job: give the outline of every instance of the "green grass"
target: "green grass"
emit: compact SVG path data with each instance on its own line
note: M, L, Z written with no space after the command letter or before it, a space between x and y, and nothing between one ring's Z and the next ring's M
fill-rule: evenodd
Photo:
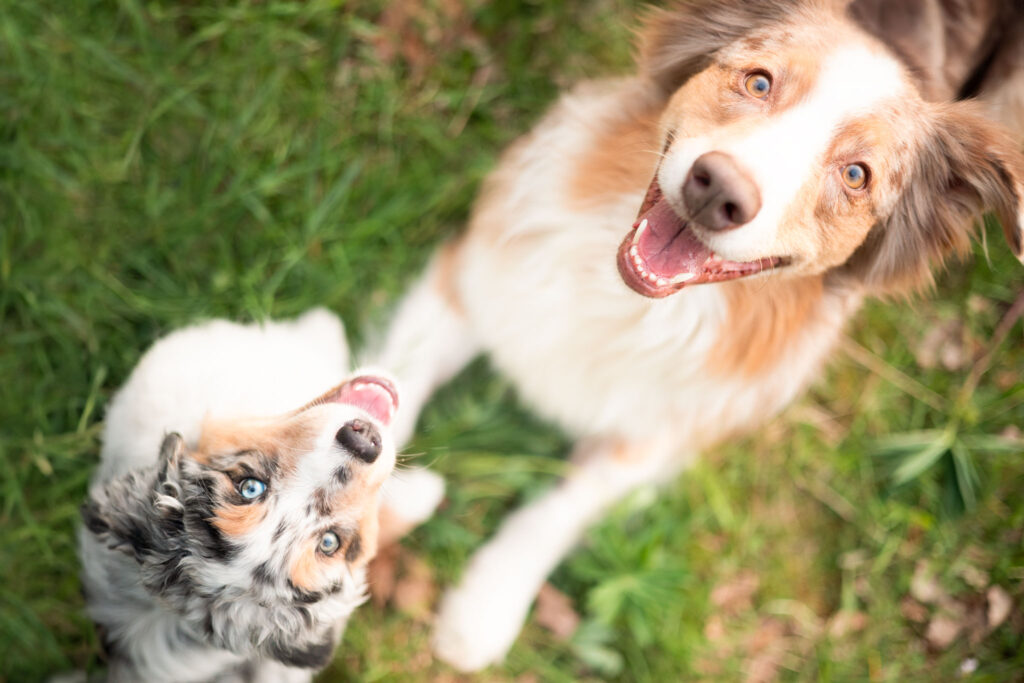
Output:
M582 78L628 70L633 2L430 2L404 25L406 50L390 58L385 2L268 1L0 2L0 538L0 680L33 681L60 670L100 667L96 637L81 608L73 537L79 506L97 456L103 407L145 347L158 336L199 316L227 316L243 320L294 315L316 304L342 314L356 343L376 327L436 244L463 224L479 182L506 143L530 127L561 87ZM868 306L850 334L869 353L839 354L815 389L786 415L741 443L721 448L659 496L641 490L600 524L551 580L573 599L583 625L567 644L530 622L505 664L490 671L485 680L739 680L766 661L783 681L947 681L968 655L980 661L974 680L999 681L1024 678L1023 620L1017 615L984 639L961 638L944 654L927 651L921 626L899 611L916 565L926 560L947 592L976 605L978 576L1024 598L1024 461L1018 444L980 450L978 439L1024 423L1023 328L1015 323L974 392L955 398L971 371L919 368L913 349L938 320L964 318L969 349L983 349L1019 290L1023 272L990 229L990 256L950 270L934 294L912 302ZM449 477L450 494L443 511L405 542L448 585L506 510L555 481L568 443L517 405L509 386L480 362L457 380L428 410L412 450ZM357 614L325 680L433 680L453 675L429 657L427 619L367 606ZM934 465L905 451L893 457L873 456L883 435L950 426L973 451L941 451ZM750 601L715 607L712 592L751 571L760 581ZM864 614L863 627L840 636L825 625L839 609Z

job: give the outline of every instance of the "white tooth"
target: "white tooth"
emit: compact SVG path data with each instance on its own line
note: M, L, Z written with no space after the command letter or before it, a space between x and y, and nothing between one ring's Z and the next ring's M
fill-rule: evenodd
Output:
M654 273L649 273L645 276L651 283L656 282L658 278L657 277Z
M664 278L658 278L656 283L659 287L663 287L667 285L669 281Z
M638 256L633 256L633 261L637 266L641 266L643 263L642 259Z
M716 253L712 253L711 257L710 255L710 260L716 263L720 263L723 259L721 256Z
M636 257L638 256L638 249L635 245L630 248L629 252L631 256Z
M632 245L637 245L642 234L646 229L648 225L648 219L643 219L640 224L636 230L632 241Z
M672 284L677 284L686 282L696 277L696 273L681 273L670 280Z

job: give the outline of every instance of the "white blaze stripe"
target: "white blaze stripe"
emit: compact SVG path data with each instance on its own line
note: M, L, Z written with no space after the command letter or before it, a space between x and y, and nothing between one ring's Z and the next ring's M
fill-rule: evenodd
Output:
M827 57L819 73L818 80L804 101L770 118L742 137L735 136L733 127L725 127L704 137L685 141L668 155L673 163L662 164L666 172L662 188L672 188L676 202L690 165L703 153L714 150L726 152L735 158L757 184L761 194L762 207L755 219L739 230L705 235L708 245L730 260L749 260L778 254L774 251L779 223L794 201L805 201L810 198L797 197L799 191L817 170L819 162L831 144L836 133L845 121L868 113L881 102L899 97L906 89L901 66L891 57L860 45L843 47ZM785 89L785 81L775 85Z

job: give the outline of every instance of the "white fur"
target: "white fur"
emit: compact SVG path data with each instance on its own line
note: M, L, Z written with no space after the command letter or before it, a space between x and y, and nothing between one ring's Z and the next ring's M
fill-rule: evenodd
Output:
M254 613L251 593L255 569L264 563L277 578L263 589L261 600L292 600L283 583L292 552L319 530L310 525L309 503L319 489L361 486L376 492L394 467L395 447L388 429L380 429L381 452L373 463L362 462L339 448L334 438L339 428L354 418L377 422L356 406L328 403L308 408L320 429L313 444L295 460L295 470L283 475L261 522L244 536L232 538L238 550L229 561L216 562L189 555L179 561L194 586L213 587L225 596L214 619L223 619L231 648L207 646L193 629L203 600L172 607L143 587L136 559L83 529L79 541L91 617L106 629L117 650L130 656L112 659L111 680L184 681L233 680L231 670L246 662L260 681L310 681L313 673L259 655L256 649L282 627L302 633L303 621L274 623L269 604L261 603L260 615ZM317 309L292 322L241 325L216 320L174 332L151 347L112 402L106 418L101 465L91 486L91 497L104 499L107 481L157 464L162 439L170 432L179 432L190 449L196 447L204 420L271 417L296 410L340 383L350 374L343 326L333 314ZM349 615L365 598L365 569L345 561L324 569L338 588L309 606L305 621L339 633ZM336 506L329 521L333 528L357 530L365 513L376 514L376 493L371 493L362 507ZM435 497L406 512L424 519L440 497ZM339 484L334 476L342 464L351 470L349 483ZM163 505L182 508L180 500L164 494ZM281 611L277 619L299 618L296 613Z
M204 417L273 416L292 410L338 384L349 373L347 344L340 319L324 309L314 309L294 321L246 325L217 320L185 328L155 343L138 364L129 382L116 394L108 408L104 427L102 461L93 482L100 483L125 472L153 463L164 435L178 430L188 443L196 444Z
M390 343L379 362L390 369L407 368L422 387L433 387L454 372L451 357L466 358L469 349L485 348L496 366L514 381L524 401L583 441L579 450L586 454L561 485L510 517L492 540L477 552L458 586L444 597L435 635L436 653L459 670L475 670L501 659L514 639L540 584L600 512L639 485L663 481L692 461L698 450L740 427L762 419L784 407L810 379L858 298L829 296L814 310L806 330L775 367L757 383L707 374L705 358L722 329L725 301L714 286L691 288L664 300L645 299L628 289L616 272L613 254L636 214L640 199L633 192L611 197L589 212L568 203L565 180L592 141L593 121L616 116L623 99L645 97L643 85L631 80L588 85L565 97L523 144L515 147L496 174L460 248L454 284L462 311L454 309L439 290L438 274L431 269L403 302L389 332L392 340L428 336L432 348L454 350L445 363L413 362L402 354L409 344ZM422 405L409 399L402 408L411 424ZM616 450L628 453L626 461L616 460ZM395 371L406 386L406 373ZM428 302L422 309L410 302Z
M805 100L785 111L767 118L758 126L720 126L710 134L682 138L670 148L659 171L659 181L665 196L682 216L689 214L682 196L682 188L693 164L701 155L711 151L728 153L747 173L759 190L763 205L756 216L739 230L723 231L700 231L703 242L729 260L749 261L764 257L789 256L794 247L779 240L779 226L793 204L807 200L799 194L812 176L820 174L828 148L842 124L866 115L883 102L895 100L908 91L901 65L891 57L867 46L856 45L839 49L828 56L812 89ZM787 84L782 80L772 87L785 88Z

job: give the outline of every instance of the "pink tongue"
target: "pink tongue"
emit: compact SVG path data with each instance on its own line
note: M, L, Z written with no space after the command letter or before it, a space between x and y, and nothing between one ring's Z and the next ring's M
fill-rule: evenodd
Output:
M665 199L661 198L644 213L638 217L639 223L647 219L648 225L641 235L637 245L639 254L646 263L648 270L658 276L668 279L685 272L692 273L699 273L705 270L705 263L712 254L710 249L697 240L685 221L681 219Z
M352 405L364 410L384 425L389 423L393 415L396 404L392 393L380 383L375 380L357 378L339 388L338 392L329 398L330 402Z

